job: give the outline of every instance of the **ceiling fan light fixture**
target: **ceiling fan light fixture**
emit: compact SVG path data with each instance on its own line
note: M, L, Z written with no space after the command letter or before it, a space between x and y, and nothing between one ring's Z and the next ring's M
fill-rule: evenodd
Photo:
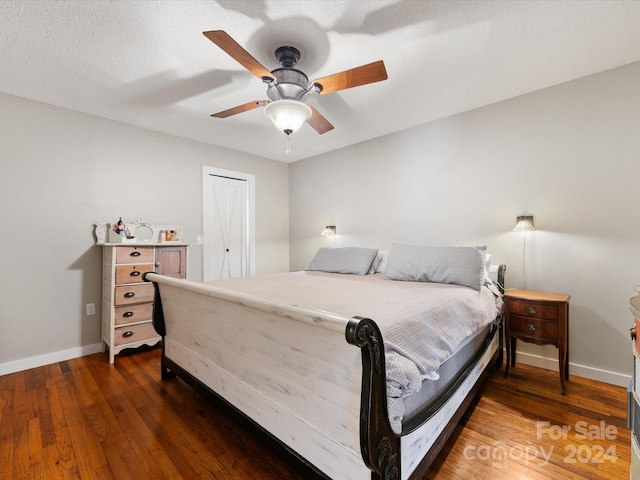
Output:
M308 120L312 113L311 108L304 103L296 100L283 99L268 103L264 108L264 115L271 120L278 129L284 132L287 136L296 131Z

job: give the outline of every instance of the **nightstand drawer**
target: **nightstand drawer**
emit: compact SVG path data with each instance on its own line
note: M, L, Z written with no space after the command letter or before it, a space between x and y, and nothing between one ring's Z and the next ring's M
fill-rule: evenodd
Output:
M559 317L558 305L545 305L532 302L508 299L507 306L511 314L537 318L557 320Z
M524 317L515 315L511 315L509 321L509 334L528 338L534 340L544 340L556 344L558 337L558 325L557 321L553 320L540 319L531 317Z

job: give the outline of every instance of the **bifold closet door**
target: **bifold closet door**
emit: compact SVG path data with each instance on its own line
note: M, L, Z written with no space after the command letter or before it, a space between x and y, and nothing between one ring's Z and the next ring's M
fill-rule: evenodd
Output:
M239 277L248 275L249 245L249 210L248 181L244 179L217 175L210 173L204 177L203 188L203 239L204 281Z

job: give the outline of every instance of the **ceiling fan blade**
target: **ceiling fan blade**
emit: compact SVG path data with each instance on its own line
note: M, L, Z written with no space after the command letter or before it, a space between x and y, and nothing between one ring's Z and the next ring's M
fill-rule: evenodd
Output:
M314 81L313 83L321 86L320 94L326 94L350 88L386 80L388 77L383 61L378 61L328 76Z
M330 123L311 105L312 114L307 122L318 134L323 134L335 128L331 123Z
M274 77L269 70L268 70L231 37L224 30L216 30L203 32L206 37L228 54L249 71L257 77L261 79L265 77L273 79Z
M266 104L266 100L261 100L259 101L252 101L245 104L234 107L211 115L211 117L221 118L225 118L257 108Z

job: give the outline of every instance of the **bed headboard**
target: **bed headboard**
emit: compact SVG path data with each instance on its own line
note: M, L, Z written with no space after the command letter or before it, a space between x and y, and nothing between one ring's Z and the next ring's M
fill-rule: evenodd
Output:
M505 264L502 264L498 265L497 279L497 283L499 288L502 294L503 293L504 295L505 285L505 276L506 266Z

